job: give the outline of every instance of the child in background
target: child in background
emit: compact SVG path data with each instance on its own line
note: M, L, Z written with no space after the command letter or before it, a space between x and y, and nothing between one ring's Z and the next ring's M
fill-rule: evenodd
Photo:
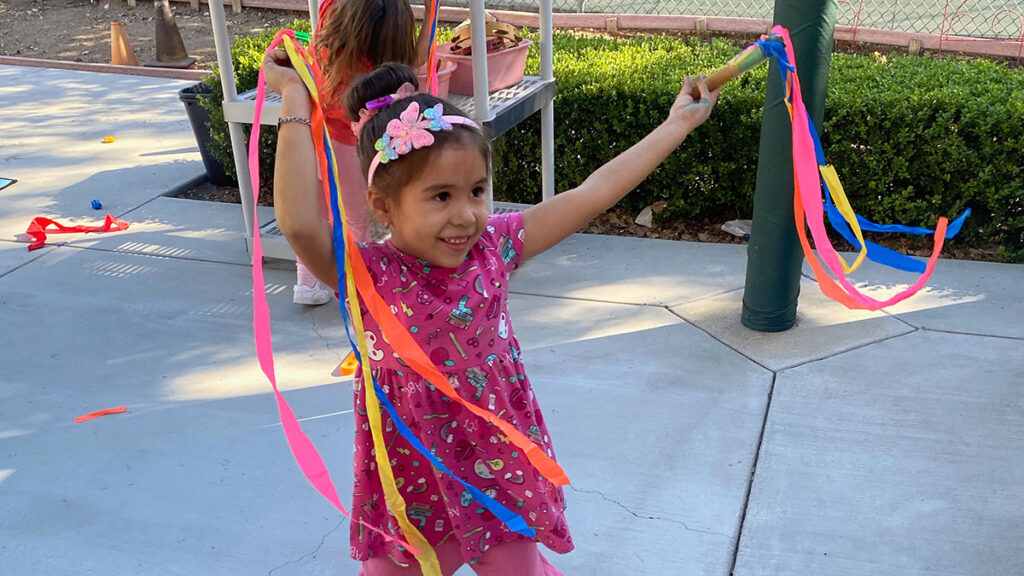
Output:
M690 95L693 84L688 76L665 121L642 140L592 174L582 184L517 214L488 214L489 137L452 105L426 94L407 95L417 78L408 67L387 65L355 84L346 98L349 115L358 116L363 108L373 113L360 128L357 151L369 184L367 198L371 214L392 232L389 241L359 246L378 292L463 399L499 416L553 458L554 451L540 407L526 373L507 307L509 276L521 263L555 245L630 192L708 117L719 96L698 79L701 97L696 103ZM568 553L574 546L564 515L563 490L539 474L523 454L497 436L496 429L446 397L400 361L361 302L372 371L401 418L445 466L520 515L537 531L535 539L513 532L491 513L480 509L457 482L430 466L384 415L384 440L408 510L437 554L444 576L468 563L479 576L560 576L539 551L538 542L557 553ZM296 123L279 133L274 195L281 229L299 255L325 272L320 279L333 288L337 283L331 229L314 200L320 193L310 128ZM354 386L355 437L353 515L392 534L403 534L386 506L372 448L362 388L369 385L357 374ZM422 573L411 554L352 522L350 539L352 557L362 561L360 576L410 576ZM269 58L263 63L268 86L283 95L282 114L308 117L311 107L302 83L286 63Z
M365 203L366 182L360 170L355 150L356 138L350 127L352 120L345 111L342 100L344 94L352 83L384 63L397 62L416 67L425 63L429 45L429 28L415 40L415 22L408 0L326 0L320 5L317 23L311 43L314 55L313 74L322 100L327 126L332 138L339 168L341 198L346 207L347 224L361 243L369 240L369 212ZM333 292L317 280L316 274L298 257L296 261L297 280L293 290L293 303L322 306L333 298Z

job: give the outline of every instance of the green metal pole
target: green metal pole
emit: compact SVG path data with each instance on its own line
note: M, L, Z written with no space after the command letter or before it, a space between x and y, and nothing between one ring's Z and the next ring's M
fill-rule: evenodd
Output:
M748 247L748 258L741 321L748 328L765 332L786 331L795 324L803 256L794 224L791 122L784 101L784 87L774 61L769 72L761 136L751 235ZM837 4L837 0L775 0L774 22L785 27L790 31L805 104L815 124L820 126L823 118Z

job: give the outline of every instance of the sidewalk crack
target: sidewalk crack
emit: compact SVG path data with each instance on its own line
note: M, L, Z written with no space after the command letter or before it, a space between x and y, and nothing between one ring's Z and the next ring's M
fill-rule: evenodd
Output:
M282 564L271 569L267 574L267 576L271 576L275 571L283 568L291 564L297 564L308 558L314 558L318 553L326 541L328 537L340 528L346 523L346 519L342 518L336 526L324 534L318 546L311 552L307 553L295 560L290 560Z
M344 355L338 352L332 347L331 340L322 333L317 323L317 315L312 311L310 311L311 327L316 335L324 344L325 350L335 354L340 362L340 361L344 360Z
M617 500L609 497L599 490L587 490L581 489L569 484L569 488L576 492L590 494L595 494L607 501L616 505L638 519L656 520L669 522L681 525L688 531L730 538L732 537L728 535L715 532L691 528L684 522L680 520L658 516L641 515L634 511Z

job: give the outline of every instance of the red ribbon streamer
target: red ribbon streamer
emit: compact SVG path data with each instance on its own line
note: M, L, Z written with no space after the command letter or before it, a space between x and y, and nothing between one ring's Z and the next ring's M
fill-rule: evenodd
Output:
M102 226L86 226L82 225L72 226L67 226L49 218L39 217L34 218L25 232L35 240L28 246L28 252L44 247L47 237L47 233L77 233L122 231L128 229L129 224L118 220L108 213Z

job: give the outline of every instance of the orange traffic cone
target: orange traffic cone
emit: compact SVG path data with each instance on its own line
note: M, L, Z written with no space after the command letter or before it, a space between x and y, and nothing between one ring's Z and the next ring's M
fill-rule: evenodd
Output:
M179 31L174 20L174 17L170 9L169 0L155 0L154 5L156 13L155 17L156 33L156 61L147 62L146 66L176 68L182 69L189 68L196 62L196 58L188 56Z
M111 64L117 65L136 66L140 66L136 57L121 22L111 22Z

